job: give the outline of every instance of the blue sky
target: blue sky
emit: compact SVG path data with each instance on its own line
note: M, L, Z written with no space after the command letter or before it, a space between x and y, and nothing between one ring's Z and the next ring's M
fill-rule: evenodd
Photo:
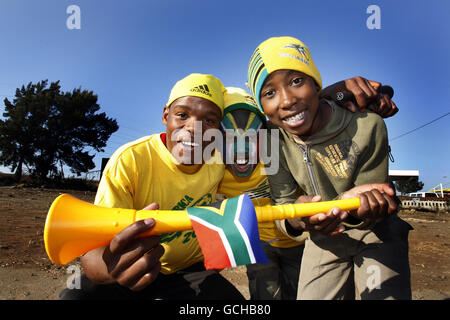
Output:
M104 153L96 155L95 162L99 170L102 157L108 157L122 144L148 134L165 131L161 121L162 109L175 82L190 73L197 72L214 74L227 86L245 87L248 60L259 43L272 36L290 35L299 38L308 46L319 69L325 86L340 80L359 75L391 85L395 90L394 99L401 111L386 122L391 139L422 125L450 111L450 25L449 21L450 2L445 0L415 1L400 0L394 1L361 0L327 1L178 1L174 0L148 1L59 0L47 1L1 0L0 5L0 113L4 111L3 98L12 98L16 88L31 81L35 82L45 79L52 81L60 80L64 91L79 87L92 90L98 95L101 110L118 121L120 128L110 139ZM423 128L390 142L395 162L390 164L390 169L419 170L425 191L441 182L450 187L449 145L450 129L450 115ZM381 29L369 30L365 24L369 16L365 9L374 4L381 9ZM81 29L68 30L66 22L70 15L65 11L69 5L78 5L81 11Z

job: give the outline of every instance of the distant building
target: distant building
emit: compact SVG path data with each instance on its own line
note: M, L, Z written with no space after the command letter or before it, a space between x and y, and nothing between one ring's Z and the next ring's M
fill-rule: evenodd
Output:
M411 177L415 177L419 178L419 170L389 170L389 180L392 181L404 180L409 178Z

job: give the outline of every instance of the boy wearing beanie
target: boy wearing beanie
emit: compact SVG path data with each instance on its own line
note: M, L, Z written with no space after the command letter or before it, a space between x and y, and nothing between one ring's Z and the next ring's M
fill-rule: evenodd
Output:
M235 197L245 193L260 205L266 203L270 204L270 188L264 165L260 160L258 151L259 140L258 131L266 128L266 117L260 110L251 96L244 89L228 87L225 96L225 105L222 123L225 139L225 147L224 156L226 167L224 177L219 186L218 195L227 198ZM247 265L247 274L249 281L250 300L292 300L296 298L298 278L303 247L303 242L294 240L280 232L273 221L258 223L260 237L263 249L269 260L269 264L257 264Z
M388 184L388 147L386 127L382 119L374 113L352 113L340 108L332 101L318 98L323 83L320 74L313 61L308 48L300 40L290 37L281 37L267 39L255 51L250 61L248 73L250 88L258 104L264 111L274 129L280 129L280 167L278 173L269 176L272 200L276 204L297 202L297 188L311 196L315 196L314 201L359 196L362 206L354 212L346 213L335 209L326 214L320 214L307 218L286 220L279 224L281 231L291 237L300 236L305 229L311 233L305 244L298 289L298 299L355 299L355 290L359 299L411 299L411 294L408 255L408 233L411 227L396 215L396 204L392 197L396 194Z
M259 157L260 153L259 145L264 144L260 139L259 129L267 130L267 118L261 111L252 97L242 88L227 87L224 99L225 105L222 126L225 137L225 148L223 153L226 165L224 177L219 186L217 197L231 198L246 193L253 201L257 201L259 206L270 202L270 188L264 165ZM281 221L258 223L262 247L269 259L269 264L257 264L247 265L247 274L249 282L250 300L292 300L296 298L301 259L307 232L303 233L294 240L282 233L276 225ZM326 88L322 93L332 98L338 90L348 90L358 97L364 99L364 95L360 91L368 90L371 85L380 87L379 83L371 81L365 86L365 79L356 77L347 80L344 88L340 82ZM396 105L388 100L384 105L379 104L375 107L379 113L382 109L385 117L395 113ZM370 101L365 101L366 107ZM364 105L360 100L360 107Z
M197 158L196 154L203 155L203 151L210 143L195 139L209 129L219 129L224 107L223 95L225 90L220 80L210 75L192 74L176 83L171 92L168 102L163 110L162 120L167 132L144 137L120 147L112 156L103 173L95 200L96 205L119 208L183 210L187 207L209 204L215 200L216 191L224 173L224 166L218 153L214 153L210 159ZM137 235L153 227L155 222L152 218L135 223L121 231L107 246L92 250L82 257L82 262L85 273L82 277L81 286L82 290L66 290L59 296L64 299L117 298L179 299L244 299L239 291L215 271L205 271L203 264L203 256L193 231L176 232L155 237L136 238Z

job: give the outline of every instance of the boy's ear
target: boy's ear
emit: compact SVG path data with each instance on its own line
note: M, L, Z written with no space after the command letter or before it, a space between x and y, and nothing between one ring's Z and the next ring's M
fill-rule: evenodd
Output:
M165 125L167 125L169 112L169 107L165 106L163 110L162 123Z

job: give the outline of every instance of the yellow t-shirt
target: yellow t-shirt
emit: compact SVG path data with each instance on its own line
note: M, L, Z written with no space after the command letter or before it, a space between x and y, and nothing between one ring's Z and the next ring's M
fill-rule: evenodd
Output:
M226 169L223 179L220 184L217 192L219 197L229 198L238 196L244 193L248 194L251 199L261 198L260 202L263 204L270 204L270 187L264 166L260 161L252 173L249 177L242 178L235 176L230 170ZM301 242L295 241L283 234L277 227L273 221L269 222L259 222L258 225L260 237L262 241L268 242L275 247L285 248L297 246L305 242Z
M215 201L217 188L223 176L225 168L221 161L211 162L219 159L213 158L204 165L199 165L199 170L194 173L187 173L189 166L184 166L182 172L161 138L160 134L153 135L144 137L120 147L113 155L106 166L100 182L95 200L95 204L107 207L128 208L140 210L152 203L157 202L161 210L183 210L188 207L205 205ZM161 235L161 243L165 250L164 255L160 259L162 266L161 272L166 275L185 268L195 263L203 261L203 256L194 232L191 230ZM220 153L215 152L215 157L220 157Z

